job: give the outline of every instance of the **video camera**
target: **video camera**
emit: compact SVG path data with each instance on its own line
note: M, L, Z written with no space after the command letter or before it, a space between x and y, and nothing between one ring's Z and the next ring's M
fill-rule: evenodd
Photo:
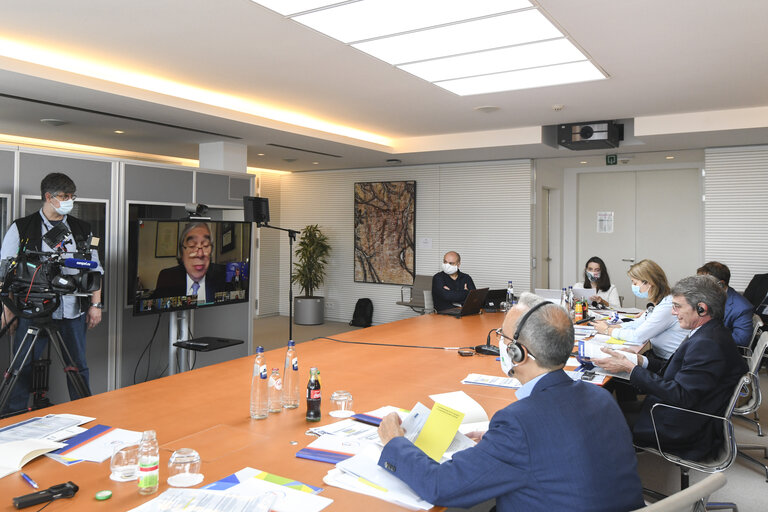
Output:
M66 225L59 223L42 237L48 246L55 249L51 252L27 250L22 246L17 255L0 261L0 300L9 307L14 314L23 318L35 318L51 315L61 303L61 295L73 295L86 296L99 289L101 284L101 274L95 270L99 264L91 259L91 251L97 247L100 239L89 236L87 240L77 242L77 249L75 253L67 253L64 248L64 243L71 234Z

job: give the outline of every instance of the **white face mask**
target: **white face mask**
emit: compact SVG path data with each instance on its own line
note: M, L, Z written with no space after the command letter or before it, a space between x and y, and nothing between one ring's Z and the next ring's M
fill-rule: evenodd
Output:
M600 275L601 275L599 271L595 272L586 271L587 275L590 281L593 282L597 281L600 277Z
M447 263L443 263L442 265L442 269L446 274L450 275L455 274L458 270L458 266L452 265Z
M57 213L61 215L67 215L72 211L74 203L73 199L63 201L59 201L60 207L53 207Z
M506 342L506 338L500 336L498 341L499 345L500 365L501 369L505 376L511 377L514 373L514 366L516 366L512 361L508 353L508 346Z

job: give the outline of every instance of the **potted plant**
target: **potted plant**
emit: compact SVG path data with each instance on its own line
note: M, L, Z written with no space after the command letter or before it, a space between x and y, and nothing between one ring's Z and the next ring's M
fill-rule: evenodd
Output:
M301 325L317 325L324 323L324 297L314 297L315 290L324 283L325 275L325 268L328 262L327 258L331 249L326 235L322 233L318 225L308 225L302 230L295 254L298 261L294 263L294 267L290 283L299 285L302 295L294 297L295 323Z

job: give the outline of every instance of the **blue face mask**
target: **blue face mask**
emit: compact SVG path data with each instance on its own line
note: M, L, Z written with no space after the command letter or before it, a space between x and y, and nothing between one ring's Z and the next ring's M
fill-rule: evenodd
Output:
M644 298L644 299L648 298L648 292L641 292L640 290L640 286L636 285L633 284L631 287L633 294L639 298Z

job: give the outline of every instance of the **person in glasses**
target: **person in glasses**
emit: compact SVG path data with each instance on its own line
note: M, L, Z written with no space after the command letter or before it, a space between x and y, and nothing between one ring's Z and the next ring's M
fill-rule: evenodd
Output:
M225 266L211 263L211 257L214 248L210 229L206 222L190 222L185 225L179 238L177 257L179 265L161 270L158 276L156 289L153 295L159 297L197 296L197 304L204 304L213 303L217 292L226 291L226 275Z
M0 252L0 259L16 257L19 252L40 251L49 253L54 250L43 238L48 231L59 225L65 225L70 233L56 248L63 249L65 255L71 257L77 252L77 245L85 243L91 234L91 228L89 224L70 215L76 198L76 184L64 173L50 173L43 178L40 187L43 204L40 210L17 220L10 226L3 240ZM52 323L61 333L62 340L87 387L89 383L89 372L86 360L86 331L101 323L102 313L101 288L88 296L78 297L72 294L61 295L61 305L51 314ZM27 361L20 371L18 380L10 396L4 412L16 412L27 408L31 389L31 361ZM18 324L10 324L11 333L15 328L14 351L18 348L33 320L19 317ZM43 335L41 343L37 343L34 349L33 358L39 360L48 341ZM2 326L13 321L14 317L9 308L3 305ZM94 248L91 252L91 259L97 263L95 270L103 275L103 269L99 261L98 252ZM69 397L73 400L82 398L68 379ZM80 274L79 270L62 267L61 273L68 275Z
M498 335L501 358L501 370L504 375L517 377L523 386L515 392L517 400L494 414L486 432L470 434L477 444L453 455L452 460L439 464L406 438L397 412L384 417L377 432L384 446L378 464L411 487L424 500L439 506L467 508L494 498L497 512L517 510L534 511L627 511L643 508L642 491L630 431L618 406L609 394L593 384L571 379L563 370L573 348L574 330L568 314L559 307L529 293L523 293L518 303L507 313Z

